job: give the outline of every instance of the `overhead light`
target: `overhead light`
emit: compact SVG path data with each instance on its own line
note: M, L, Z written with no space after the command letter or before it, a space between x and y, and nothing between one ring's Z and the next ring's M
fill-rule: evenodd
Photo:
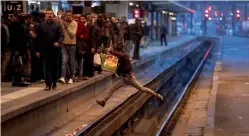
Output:
M209 20L211 20L211 17L209 17Z
M139 7L138 3L136 6L137 7Z
M164 14L167 12L163 11L161 12Z
M233 16L233 13L230 13L231 16Z
M222 18L219 19L222 20Z
M39 0L37 3L39 6L41 4Z
M177 18L176 17L172 17L171 20L177 20Z
M133 3L131 2L128 4L131 6L133 6Z

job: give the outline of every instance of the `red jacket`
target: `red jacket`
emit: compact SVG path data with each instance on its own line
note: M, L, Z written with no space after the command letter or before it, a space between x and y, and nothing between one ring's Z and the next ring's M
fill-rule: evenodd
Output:
M87 40L89 37L89 33L87 28L82 22L78 21L78 26L76 35L78 40ZM83 35L83 38L81 38L81 35Z

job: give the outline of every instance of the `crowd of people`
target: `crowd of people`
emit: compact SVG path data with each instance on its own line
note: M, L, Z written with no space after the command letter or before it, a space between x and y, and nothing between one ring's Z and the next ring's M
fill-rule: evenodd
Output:
M1 43L2 53L1 51L2 61L1 78L2 80L12 81L12 86L27 86L34 82L45 82L46 85L45 90L57 89L57 82L70 84L91 78L96 73L102 74L101 66L100 68L99 65L94 65L94 54L102 52L106 54L106 49L112 47L114 51L118 48L122 48L128 55L130 55L131 45L133 45L133 55L129 58L135 60L140 59L139 51L140 49L140 42L143 36L145 39L141 41L148 41L149 29L146 25L143 28L141 24L141 19L137 18L134 24L129 25L126 21L126 17L124 16L119 19L102 14L91 13L85 14L73 14L71 10L62 11L58 11L56 16L51 9L46 9L41 12L32 12L29 14L25 14L15 13L11 16L7 17L2 17L1 26ZM148 42L144 42L143 44L148 44Z

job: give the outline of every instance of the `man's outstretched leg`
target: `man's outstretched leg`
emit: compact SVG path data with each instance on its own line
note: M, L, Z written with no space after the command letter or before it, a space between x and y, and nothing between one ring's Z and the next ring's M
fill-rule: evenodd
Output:
M163 101L163 96L162 96L158 93L157 93L150 89L142 86L137 80L133 74L129 80L126 80L126 83L134 87L140 91L143 91L155 96L156 97Z
M104 98L103 100L96 100L97 103L103 107L104 107L106 102L113 94L116 90L125 85L124 81L125 80L121 79L119 80L115 83L114 84L110 89L107 94Z

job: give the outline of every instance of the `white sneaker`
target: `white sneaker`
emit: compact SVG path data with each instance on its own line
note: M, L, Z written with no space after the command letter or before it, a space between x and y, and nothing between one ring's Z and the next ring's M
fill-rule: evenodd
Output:
M67 83L66 82L64 78L65 77L61 77L58 81L63 84Z
M68 82L68 84L72 84L73 82L74 81L70 78Z

